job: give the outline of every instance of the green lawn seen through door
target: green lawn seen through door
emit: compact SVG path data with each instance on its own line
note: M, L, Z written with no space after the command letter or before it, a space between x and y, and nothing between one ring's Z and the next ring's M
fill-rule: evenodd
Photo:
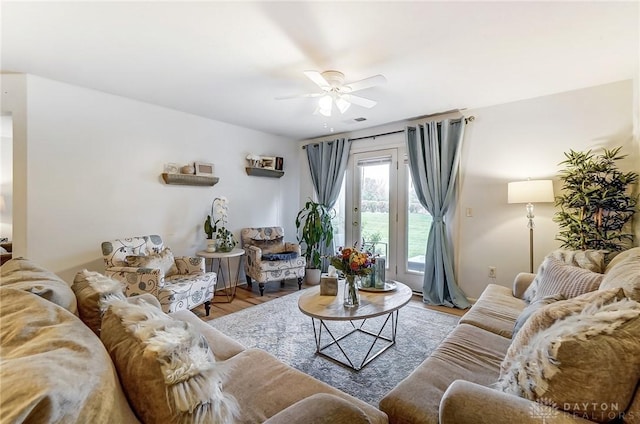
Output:
M427 238L432 221L432 217L428 214L414 213L409 213L408 226L409 239L408 246L408 258L425 254ZM387 235L389 224L388 220L389 218L387 213L373 212L362 212L361 215L363 236L366 240L368 235L378 233L382 236L380 242L385 243L389 242Z

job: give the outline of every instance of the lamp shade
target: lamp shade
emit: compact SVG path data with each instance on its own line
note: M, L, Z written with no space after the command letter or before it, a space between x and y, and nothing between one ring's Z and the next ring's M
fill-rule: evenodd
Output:
M512 182L508 183L508 203L543 203L554 202L553 184L552 180L526 180L528 181Z

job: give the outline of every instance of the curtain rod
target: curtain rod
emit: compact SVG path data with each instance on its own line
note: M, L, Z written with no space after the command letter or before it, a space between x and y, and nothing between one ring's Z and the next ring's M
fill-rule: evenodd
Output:
M353 141L371 138L375 140L376 137L378 137L395 134L401 133L405 132L404 128L403 130L400 130L377 134L355 138L351 138L347 140L352 141ZM466 117L464 118L465 122L466 124L475 120L475 116L471 115L473 116Z
M405 132L404 128L403 130L400 130L383 133L366 136L354 138L349 138L348 141L353 141L367 139L374 139L374 140L378 137L379 137L396 134ZM472 122L475 120L475 116L471 115L472 116L466 117L464 119L466 124L467 123ZM306 146L307 145L305 145L301 147L305 150ZM309 144L313 144L315 143L311 143Z

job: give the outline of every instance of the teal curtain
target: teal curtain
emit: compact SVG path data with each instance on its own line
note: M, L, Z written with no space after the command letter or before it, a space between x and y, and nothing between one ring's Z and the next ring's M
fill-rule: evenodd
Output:
M425 257L425 269L423 287L423 298L425 303L465 309L469 307L470 303L456 282L453 265L454 261L452 237L446 224L455 207L456 185L465 123L464 118L427 123L407 128L406 135L410 170L417 196L422 204L432 216L433 220L427 241Z
M317 197L317 201L328 208L332 208L335 204L339 195L349 156L351 144L350 140L342 138L336 140L319 143L310 144L305 146L311 177ZM321 251L322 255L333 255L336 249L333 243L329 248L323 246ZM323 272L325 272L328 266L328 261L323 260Z

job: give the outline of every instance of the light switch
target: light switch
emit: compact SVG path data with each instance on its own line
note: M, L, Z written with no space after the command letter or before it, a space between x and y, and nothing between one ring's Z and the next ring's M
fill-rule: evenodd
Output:
M472 208L466 208L466 217L470 217L474 216L472 214Z

